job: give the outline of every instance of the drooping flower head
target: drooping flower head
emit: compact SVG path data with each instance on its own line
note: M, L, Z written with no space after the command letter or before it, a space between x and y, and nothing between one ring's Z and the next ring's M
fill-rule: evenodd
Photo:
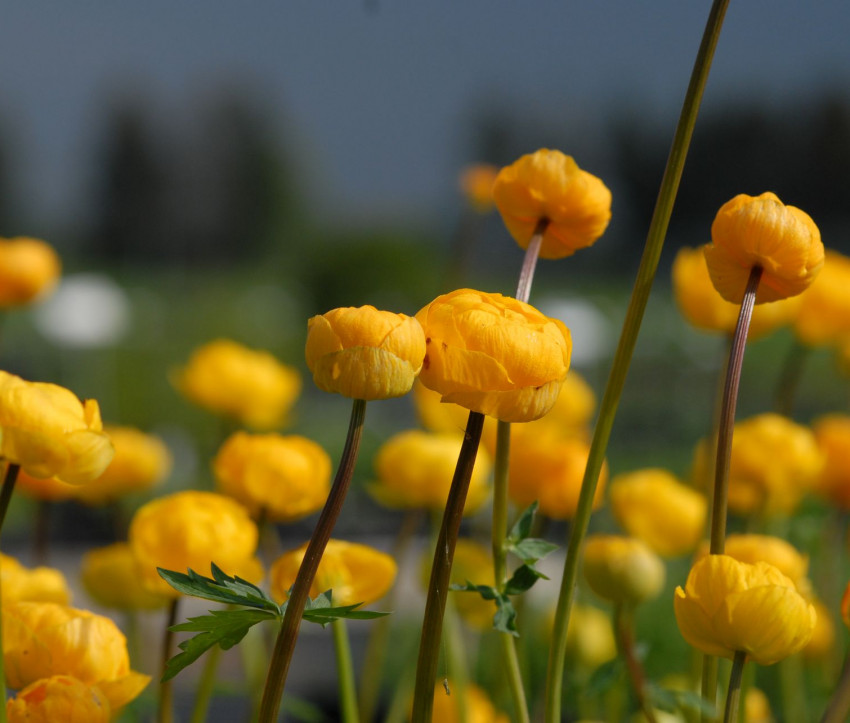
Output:
M812 219L804 212L796 207L784 205L775 194L768 192L756 197L740 194L722 206L712 225L712 243L705 247L705 256L712 281L723 298L740 305L752 268L762 266L763 272L755 300L756 304L774 301L799 294L811 284L823 265L824 250L819 231Z
M521 248L527 248L541 219L548 221L543 237L540 253L542 258L555 259L571 255L577 250L592 245L606 229L611 215L611 193L599 178L579 168L573 158L555 150L541 149L525 156L500 171L493 187L493 197L507 228Z
M338 308L309 319L305 354L307 364L318 387L325 391L338 393L350 398L368 401L402 396L408 392L421 368L425 350L424 335L417 320L408 316L378 309L368 306Z
M561 321L547 317L533 307L510 297L467 289L462 289L440 296L418 312L417 317L425 332L426 353L420 377L424 385L441 394L444 402L451 402L507 422L528 422L543 416L554 404L569 367L571 348L571 334Z
M61 263L58 256L52 247L45 242L34 238L18 237L9 239L0 239L0 308L20 306L50 293L55 287L61 272Z

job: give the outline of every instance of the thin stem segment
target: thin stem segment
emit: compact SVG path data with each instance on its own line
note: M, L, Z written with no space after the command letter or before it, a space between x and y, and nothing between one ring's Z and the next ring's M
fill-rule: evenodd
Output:
M519 278L516 295L516 299L527 303L529 298L537 261L545 232L550 222L548 218L541 218L538 222L533 235L526 250Z
M331 624L333 635L336 659L342 723L359 723L355 678L352 661L351 648L345 620L338 617Z
M614 611L614 625L618 650L625 663L630 682L638 704L648 723L656 723L655 713L646 696L646 678L643 668L635 650L633 624L633 610L622 604L616 604Z
M746 652L742 651L736 651L733 661L728 690L724 718L724 723L735 723L738 719L739 703L743 670L746 662Z
M340 513L352 477L364 424L366 404L365 400L354 400L347 437L341 460L329 495L306 550L292 589L271 658L259 714L259 723L273 723L277 718L288 672L308 595L320 561Z
M821 719L821 723L841 723L847 720L848 715L850 715L850 653L845 660L840 679L834 690L831 698Z
M163 639L161 655L161 671L164 675L168 661L173 647L174 635L172 628L177 622L180 597L175 597L169 605ZM173 678L160 683L157 717L157 723L171 723L173 719Z

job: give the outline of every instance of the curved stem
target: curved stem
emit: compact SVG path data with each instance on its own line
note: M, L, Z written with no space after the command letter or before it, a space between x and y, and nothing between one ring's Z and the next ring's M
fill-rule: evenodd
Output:
M171 628L175 625L177 620L180 597L174 597L169 606L163 639L162 648L161 671L164 676L167 663L171 656L171 652L173 647L174 633ZM157 717L157 723L171 723L173 719L173 679L160 683Z
M433 706L433 697L438 663L442 626L452 562L470 479L481 435L484 418L480 413L470 412L465 434L451 486L437 541L426 600L426 606L421 635L413 704L412 723L430 723Z
M198 685L189 723L202 723L206 720L210 702L214 691L217 675L218 665L222 650L219 645L214 645L207 653L204 665Z
M354 400L347 437L341 460L329 495L306 550L290 595L271 658L259 714L259 723L273 723L277 719L287 675L308 595L320 561L342 507L352 477L364 423L366 402L362 400Z
M642 665L636 654L634 643L633 622L632 611L622 604L616 604L614 611L614 628L616 635L618 649L625 663L631 685L637 701L648 723L656 723L655 714L646 697L646 680Z
M599 475L617 408L658 263L703 92L729 0L714 0L699 49L665 170L629 306L596 424L568 549L557 606L547 675L545 723L559 723L560 717L567 630L578 570L581 544L586 533Z
M741 683L743 671L746 660L746 652L742 651L736 651L733 661L728 690L724 718L724 723L736 723L738 718L739 704L739 700L741 689Z
M336 657L342 723L359 723L356 689L354 671L352 661L351 648L345 620L338 617L331 623Z

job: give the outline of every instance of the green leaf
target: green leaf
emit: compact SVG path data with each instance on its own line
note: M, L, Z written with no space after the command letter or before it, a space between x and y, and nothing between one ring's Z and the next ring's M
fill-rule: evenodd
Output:
M527 509L523 511L518 519L513 526L507 537L507 541L509 545L514 545L527 538L531 531L534 517L538 507L538 502L534 501Z
M536 562L549 554L558 548L558 546L545 540L536 538L526 538L509 547L508 550L514 554L526 564L531 564Z
M497 611L493 619L493 628L498 631L510 634L519 638L516 622L517 613L510 600L506 595L501 595L496 598Z
M186 595L224 604L241 605L270 611L276 615L280 614L280 607L256 586L242 579L225 575L220 569L213 565L213 573L217 579L208 578L188 569L186 574L157 567L158 574L170 585L179 592Z
M460 584L451 584L449 588L451 591L468 592L477 592L486 600L495 600L499 598L501 594L497 589L491 586L474 584L469 581L462 585Z
M546 575L529 565L522 565L515 570L511 578L505 584L504 591L506 595L517 595L529 590L540 578L549 579Z
M182 652L168 660L161 682L169 681L183 669L195 661L205 652L217 644L225 651L240 642L250 628L257 623L267 620L275 620L279 616L269 611L248 609L250 610L232 610L212 611L207 615L191 618L186 622L171 626L170 630L177 632L197 632L198 634L178 644Z
M325 626L337 619L357 619L362 620L379 618L391 614L387 612L357 610L364 603L359 603L343 606L332 606L332 591L328 590L313 599L308 598L303 614L302 619Z

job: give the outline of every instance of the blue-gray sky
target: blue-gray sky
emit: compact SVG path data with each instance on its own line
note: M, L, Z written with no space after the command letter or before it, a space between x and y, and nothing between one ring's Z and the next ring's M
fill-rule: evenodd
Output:
M116 91L143 94L161 127L191 128L192 111L223 84L251 88L261 95L276 125L297 148L298 158L311 169L306 182L344 215L357 209L369 215L427 212L446 199L446 191L470 146L468 118L484 100L500 104L523 116L556 125L561 115L588 124L601 122L624 102L652 107L658 120L674 123L710 4L694 0L381 0L330 2L317 0L95 1L14 0L5 4L0 22L0 119L14 140L14 159L30 211L48 218L64 214L84 199L93 144L102 126L104 108ZM705 101L705 110L728 99L758 97L778 107L789 101L803 105L828 84L850 86L850 5L846 0L732 0Z

